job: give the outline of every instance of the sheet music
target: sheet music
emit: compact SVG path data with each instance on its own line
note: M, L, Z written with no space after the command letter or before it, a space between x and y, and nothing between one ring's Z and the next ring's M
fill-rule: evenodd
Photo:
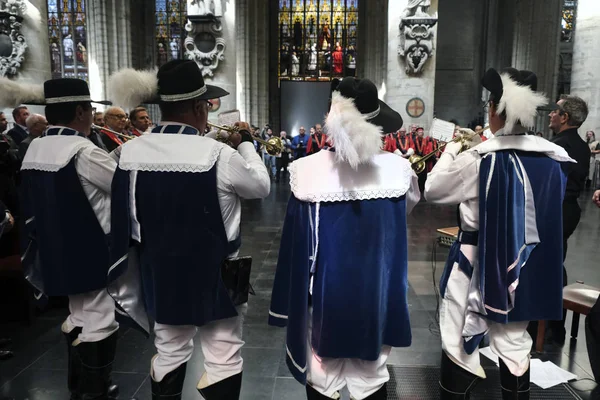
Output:
M448 142L452 140L454 134L455 126L453 123L445 121L440 119L434 118L432 124L430 131L430 136L437 140L441 142Z

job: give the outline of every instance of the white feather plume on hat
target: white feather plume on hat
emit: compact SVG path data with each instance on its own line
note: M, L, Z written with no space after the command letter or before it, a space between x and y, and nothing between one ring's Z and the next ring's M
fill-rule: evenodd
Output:
M0 86L3 90L0 90L0 107L7 108L13 108L23 104L44 104L45 100L43 85L39 84L20 83L2 76L0 79Z
M521 85L510 77L508 73L502 73L501 76L503 93L498 105L497 113L505 112L506 116L505 127L504 129L507 133L512 131L516 124L520 122L523 127L531 129L535 127L535 119L537 115L537 108L548 103L547 98L543 94L533 91L530 86Z
M368 122L365 115L360 113L354 104L353 99L345 97L335 90L332 94L331 108L326 118L325 125L326 131L335 149L335 154L338 161L348 162L352 168L356 169L358 165L367 163L371 161L373 156L381 152L382 144L382 128Z
M158 94L158 79L156 70L137 70L129 68L118 71L109 78L108 87L109 97L113 104L127 110L131 110L143 103L156 98Z

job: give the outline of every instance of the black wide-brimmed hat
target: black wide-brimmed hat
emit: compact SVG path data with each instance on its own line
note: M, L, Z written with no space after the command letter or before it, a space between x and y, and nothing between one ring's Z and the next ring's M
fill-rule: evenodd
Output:
M46 81L44 84L44 91L45 105L49 105L79 102L92 102L100 104L108 105L112 104L108 101L96 100L92 100L91 97L88 85L84 80L72 78L60 78Z
M201 71L196 63L191 60L172 60L161 67L157 73L158 83L158 96L160 102L175 102L196 99L213 99L223 97L230 93L219 87L205 84Z
M343 97L352 98L357 109L366 117L368 122L382 128L384 134L387 133L395 132L401 128L403 124L403 120L399 113L395 111L384 102L379 100L377 87L373 82L367 79L360 79L352 77L345 77L335 88Z
M510 132L517 123L527 128L531 128L535 126L535 119L539 109L547 104L547 100L542 93L537 92L538 80L535 73L527 70L518 70L514 68L506 68L499 72L492 68L487 70L482 79L482 86L490 92L490 98L496 105L496 111L506 115L505 126L505 131Z

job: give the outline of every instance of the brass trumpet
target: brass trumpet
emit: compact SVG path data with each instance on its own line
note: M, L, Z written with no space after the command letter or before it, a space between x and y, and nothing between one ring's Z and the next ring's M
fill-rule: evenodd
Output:
M273 137L267 140L266 141L253 135L251 135L254 140L261 144L265 146L266 152L270 155L278 155L283 151L284 147L283 141L278 137ZM225 138L220 135L221 131L229 132L230 134L239 133L239 128L235 126L222 126L207 122L207 126L217 130L216 140L231 145L231 143L228 138Z
M115 131L106 127L102 127L94 124L92 124L92 128L96 129L101 132L103 130L114 134L119 137L129 140L136 138L136 136L128 135Z
M425 171L426 166L426 162L431 158L439 151L443 150L449 143L457 142L461 142L461 148L459 153L465 151L471 147L469 143L473 137L475 133L461 129L462 135L456 137L449 142L444 143L435 150L423 156L419 156L415 154L409 157L408 161L410 162L413 169L415 173L419 174Z

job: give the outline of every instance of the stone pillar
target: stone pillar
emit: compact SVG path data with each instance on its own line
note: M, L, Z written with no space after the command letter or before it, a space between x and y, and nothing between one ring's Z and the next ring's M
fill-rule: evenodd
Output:
M437 40L437 25L432 28L434 33L432 57L428 60L422 72L416 76L406 74L405 63L398 53L400 38L399 26L400 22L400 16L408 4L408 0L394 0L389 2L388 9L387 65L387 74L385 80L385 92L384 101L401 114L406 126L415 123L428 130L432 123L434 112L434 101L436 66ZM406 110L408 102L414 98L420 98L424 104L424 112L419 118L410 118ZM436 14L438 9L438 0L432 0L428 11L430 15Z
M597 138L600 134L600 5L597 0L579 0L576 14L575 35L573 55L573 62L571 80L571 94L576 95L588 102L589 114L587 119L579 131L580 135L585 135L585 131L592 130L596 133Z
M367 1L359 2L358 42L357 45L358 56L357 65L357 76L361 78L367 78L374 82L380 90L380 94L384 94L382 90L387 68L387 43L388 28L386 24L382 23L382 10L388 9L388 0L369 0L367 8ZM398 0L391 0L392 3Z
M25 53L25 58L23 62L16 78L19 82L23 82L35 84L41 84L46 80L51 79L50 66L50 54L48 37L47 12L47 5L46 0L30 0L31 4L37 8L41 16L41 21L39 25L26 17L23 23L21 31L24 36L27 43L28 47ZM44 114L44 107L36 106L28 106L31 112ZM5 110L6 116L12 122L12 110Z
M243 0L235 0L237 20L235 26L235 46L238 50L232 57L238 57L231 65L236 74L238 87L237 93L233 91L231 96L236 99L237 107L240 111L242 120L261 126L269 122L269 99L269 51L270 47L269 26L269 0L259 0L249 1Z
M529 70L535 72L538 78L538 91L546 94L550 101L556 101L556 97L559 68L559 54L562 0L521 0L516 3L516 16L514 32L512 66L521 70ZM547 112L540 112L536 122L536 131L548 132Z
M106 99L109 95L107 91L107 83L110 75L120 69L132 66L132 59L130 11L130 0L90 0L87 7L87 27L88 37L93 38L88 41L89 47L88 52L89 82L91 94L94 99Z

